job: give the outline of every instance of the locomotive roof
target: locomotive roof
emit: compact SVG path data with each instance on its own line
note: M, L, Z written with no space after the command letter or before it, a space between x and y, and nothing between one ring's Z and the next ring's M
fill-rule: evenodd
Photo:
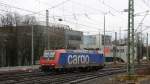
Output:
M58 50L46 50L44 51L49 51L54 52L55 51L59 51L63 53L97 53L95 52L99 53L103 53L101 51L93 50L70 50L60 49Z

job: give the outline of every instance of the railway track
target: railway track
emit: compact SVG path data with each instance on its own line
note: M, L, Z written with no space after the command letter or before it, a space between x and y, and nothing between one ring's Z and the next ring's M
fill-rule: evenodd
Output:
M6 74L8 75L0 75L0 84L65 84L63 83L68 84L74 84L82 82L87 80L96 78L110 75L120 73L126 72L126 71L125 67L121 67L123 68L105 68L98 71L86 72L80 72L64 73L52 73L46 74L42 72L38 72L24 73L20 74L22 73L11 75Z
M54 73L46 74L41 72L37 73L33 73L19 74L7 77L8 75L4 77L0 76L1 80L0 78L0 82L2 84L52 84L50 83L55 84L60 84L65 83L71 81L77 80L82 78L94 76L92 75L96 74L94 75L99 74L101 74L105 72L109 72L108 73L111 71L119 70L119 68L116 68L112 69L103 69L98 71L88 72L84 72L80 73L82 72L65 73Z

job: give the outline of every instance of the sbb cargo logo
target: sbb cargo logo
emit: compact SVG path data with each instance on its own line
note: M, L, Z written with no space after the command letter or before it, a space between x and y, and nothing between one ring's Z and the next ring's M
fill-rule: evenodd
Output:
M69 55L68 58L68 64L89 64L89 55Z

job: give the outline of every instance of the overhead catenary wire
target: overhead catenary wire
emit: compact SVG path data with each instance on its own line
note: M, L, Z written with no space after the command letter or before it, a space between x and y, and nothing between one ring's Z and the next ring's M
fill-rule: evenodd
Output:
M48 7L49 10L53 8L53 9L60 6L66 4L64 2L68 2L72 0L67 0L61 3L59 6L56 5L49 8ZM81 5L78 4L82 4L74 1L72 1L74 5L75 4L78 6L83 6L83 4ZM103 12L101 10L87 6L85 6L99 12L99 11ZM77 15L77 16L86 14L84 13L75 14ZM73 16L73 14L69 15L63 15L66 16ZM91 13L94 14L96 13ZM47 3L46 5L48 5ZM65 9L65 11L66 11L66 10ZM67 9L67 11L68 11L68 10Z
M37 14L45 17L45 14L42 14L34 11L28 10L27 9L23 9L24 8L16 7L17 6L9 5L9 4L5 4L5 3L3 5L5 4L5 6L11 7L11 8L14 8L22 11L30 12L34 14ZM60 16L54 16L57 19L57 18L59 19L60 18ZM99 11L99 9L91 8L91 9L94 9L94 10ZM85 16L85 13L82 13L80 15L84 15ZM89 13L87 13L88 17L89 17ZM77 17L77 14L74 15ZM2 4L2 2L0 2L0 4ZM83 26L83 25L85 26L84 24L81 24ZM90 27L86 25L86 27ZM66 1L69 1L69 0L66 0ZM9 12L9 11L6 11L6 12ZM53 18L53 17L50 17L50 18ZM64 14L63 16L65 16ZM92 28L94 28L93 26ZM53 8L54 6L52 7ZM80 24L77 24L80 25ZM74 2L74 1L73 2ZM5 11L5 10L4 10ZM90 19L89 19L90 20ZM91 27L91 26L90 26Z
M12 8L13 8L24 11L32 13L33 14L28 14L30 15L35 14L42 15L44 14L39 13L44 11L46 10L42 10L37 12L29 10L23 8L17 7L9 4L3 3L5 2L0 2L1 6L6 6ZM47 9L53 9L58 7L62 5L63 4L64 4L69 1L71 0L66 0L62 2L50 7L50 8Z
M69 21L67 20L63 20L63 21L73 24L77 24L78 25L87 27L101 29L96 27L85 25L86 24L81 24L74 22ZM8 12L9 14L9 11L3 10L0 9L0 11ZM50 17L48 18L52 18L54 17ZM45 17L44 14L43 16Z
M104 0L103 1L99 0L97 0L105 6L111 9L112 9L116 12L120 13L122 12L118 10L109 5L104 2Z
M77 22L74 23L77 27L78 23L77 25L78 20L77 16L78 18L78 15L76 15L75 10L73 8L73 1L72 3L72 12L73 12L71 16L73 16L73 19ZM99 24L95 24L93 25L97 25ZM85 14L86 13L82 14L85 15ZM65 16L64 14L63 16ZM64 13L64 10L63 11ZM87 15L88 15L88 14L87 13ZM90 21L91 21L91 20L90 19ZM80 23L80 25L81 25L81 24ZM83 26L83 25L82 24L82 26ZM85 26L85 25L84 24L84 26Z
M0 2L1 6L4 5L2 6L7 6L8 7L17 9L28 12L35 13L35 14L38 13L30 10L29 10L18 7L4 3Z
M141 31L139 32L143 32L147 30L148 29L150 29L150 26L145 26L145 28Z
M88 28L94 28L94 29L96 28L96 29L101 29L97 27L87 25L79 23L78 24L76 22L71 22L70 20L64 20L65 22L67 22L67 23L71 23L71 24L77 24L77 25L83 26ZM10 12L6 10L2 10L0 9L0 11L4 11L4 12ZM45 17L45 15L42 15L43 17ZM53 17L49 17L49 18L53 18ZM59 18L57 17L57 18ZM102 27L101 27L102 28Z
M33 13L31 14L32 15L32 14L45 15L40 13L40 12L31 11L31 10L23 9L24 8L16 7L17 6L9 5L10 4L2 3L2 2L0 2L1 5L1 7L2 5L7 6L11 8L14 8L22 11L30 12ZM50 9L52 8L56 8L58 5L61 5L64 4L66 2L71 0L67 0L51 7ZM85 13L81 13L81 14L76 14L78 16L78 15L85 15ZM64 15L64 16L69 16L69 15ZM73 15L70 15L70 16L73 16ZM98 9L97 10L99 11ZM93 8L94 9L94 8ZM45 11L45 10L44 11ZM111 13L112 14L112 13ZM29 15L30 15L30 14Z
M64 1L63 1L59 3L48 8L46 9L49 10L54 9L62 5L63 5L68 2L72 0L66 0ZM43 3L44 4L48 6L51 4ZM42 12L40 11L36 12L38 13ZM41 10L44 11L46 10ZM41 2L41 1L40 0L40 2Z
M146 11L145 15L144 16L137 27L135 31L136 33L137 31L138 30L145 19L149 12L150 11Z
M33 13L30 15L34 14L38 14L41 15L40 11L41 12L44 12L46 10L42 10L37 12L29 10L23 8L17 7L9 4L3 3L5 2L0 2L1 6L3 5L8 7L13 8L24 11ZM49 9L47 10L56 8L66 3L67 2L72 1L70 0L66 0L64 1L59 3L55 5L50 7L51 8L47 8ZM89 8L93 9L97 11L101 11L101 13L105 13L103 11L98 9L87 6ZM84 4L80 5L79 5L80 3L74 1L72 2L76 2L73 4L77 3L75 4L79 6L81 6ZM85 15L83 13L79 15ZM48 4L47 3L47 5L48 5Z
M142 0L143 4L144 3L149 9L150 7L145 0Z
M82 26L93 28L98 29L99 29L101 28L90 26L83 24L78 23L69 21L68 20L64 20L64 22L67 22L72 24L76 24Z
M63 5L68 2L72 0L66 0L64 1L63 1L55 5L48 8L48 10L56 8ZM42 2L42 4L49 6L51 4L49 4ZM40 2L41 2L41 1L40 0ZM44 11L44 10L43 9L43 11Z
M45 17L45 15L40 13L36 13L35 11L26 10L18 9L23 11L35 13L44 17ZM7 12L7 13L11 13L11 12L6 10L0 9L0 11ZM57 18L55 19L59 19L60 16L54 16ZM52 18L54 17L50 17L48 18ZM27 13L26 15L28 15Z
M3 5L4 6L8 6L8 7L17 9L22 11L31 12L33 14L26 14L29 15L36 14L44 16L46 15L39 13L41 12L37 12L25 9L11 5L4 3L0 2L1 6ZM66 0L58 4L51 7L50 9L53 8L57 7L57 5L61 5L67 2L67 1L71 1L70 0ZM9 12L9 11L2 10L2 11ZM85 13L83 14L79 14L81 15L85 15ZM59 17L60 16L55 16L55 17ZM70 15L73 16L73 15L74 14ZM76 15L78 15L77 13ZM65 16L64 14L63 16ZM52 17L54 18L54 16Z
M70 1L72 2L78 6L88 7L89 8L96 11L100 12L102 14L106 13L102 10L92 7L88 5L83 4L76 1Z

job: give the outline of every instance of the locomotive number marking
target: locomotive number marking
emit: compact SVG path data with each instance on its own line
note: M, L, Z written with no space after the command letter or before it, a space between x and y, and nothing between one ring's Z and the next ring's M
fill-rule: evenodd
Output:
M68 58L68 64L89 64L89 55L69 55Z

